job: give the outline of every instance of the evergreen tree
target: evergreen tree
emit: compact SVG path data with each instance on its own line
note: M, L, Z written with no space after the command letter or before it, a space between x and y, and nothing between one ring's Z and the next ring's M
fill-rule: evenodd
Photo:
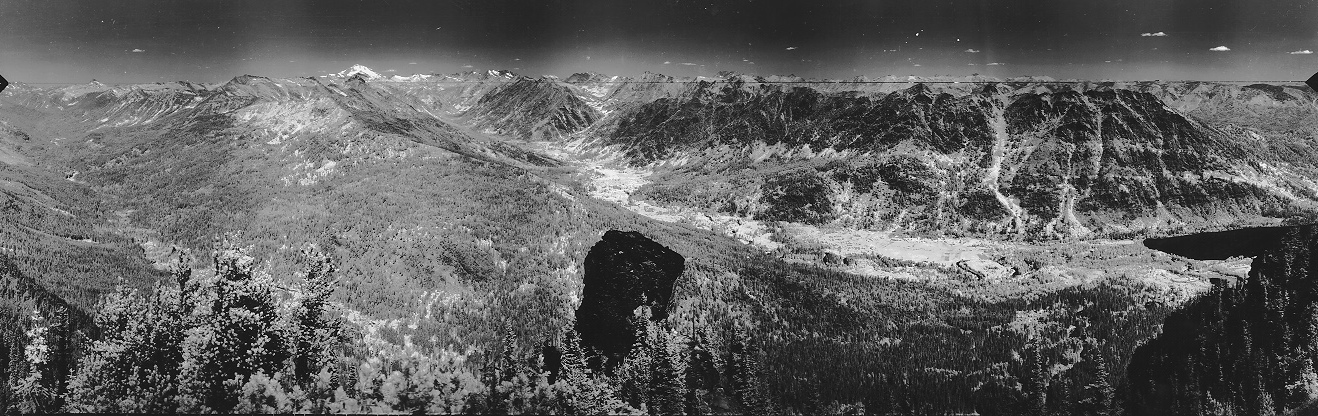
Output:
M1094 398L1094 413L1099 416L1115 416L1116 410L1114 401L1115 397L1115 390L1111 382L1111 376L1103 353L1100 351L1094 355L1096 369L1093 383L1088 386Z
M185 342L181 389L187 401L182 405L185 410L196 411L205 410L227 412L234 409L242 386L250 376L261 373L272 374L279 370L289 355L285 345L285 337L277 329L279 318L270 277L255 270L255 260L247 254L247 250L227 241L222 241L213 257L215 294L209 309L205 311L206 325L190 329Z
M95 321L101 332L101 339L92 342L78 364L78 371L69 382L66 410L80 412L167 413L179 411L180 389L180 372L183 362L183 343L188 326L195 322L190 314L193 306L180 301L190 297L195 287L190 284L191 269L184 263L174 264L173 275L181 288L158 286L144 298L132 291L121 287L101 302Z
M559 394L559 408L563 413L579 415L594 414L632 414L639 413L617 397L615 389L608 381L598 379L587 366L586 357L580 345L579 337L574 329L569 327L564 330L562 365L559 378L556 383Z
M346 339L342 324L329 309L329 299L338 283L336 268L331 259L314 245L308 245L301 253L307 265L300 282L300 293L292 315L292 327L290 332L294 380L300 385L309 387L323 371L330 371L331 377L336 369L332 365L337 355L333 347L343 345Z
M619 389L619 397L634 407L639 407L650 402L653 360L648 330L649 326L640 322L635 322L636 333L635 342L629 352L617 369L617 377Z
M701 346L701 342L694 339L686 343L686 356L685 375L686 393L684 399L685 414L710 414L712 410L708 402L711 386L706 384L704 379L705 367L710 364L708 354Z
M243 250L227 245L217 250L213 258L217 275L209 282L195 280L185 254L179 254L173 273L174 286L158 286L144 297L122 287L103 300L95 319L103 337L90 345L69 385L65 410L95 412L160 413L237 410L247 412L327 411L336 405L337 353L345 341L342 323L326 308L333 285L333 268L328 258L311 248L304 252L309 261L295 303L279 305L268 276L253 272L253 261Z
M1032 344L1028 349L1026 366L1029 370L1027 389L1028 409L1030 415L1039 416L1044 416L1048 414L1047 401L1047 391L1049 384L1049 374L1041 347Z
M25 334L28 342L24 349L24 362L27 368L25 377L11 379L11 385L7 386L11 392L12 396L9 412L14 413L44 413L57 409L56 396L54 389L49 386L49 378L47 369L50 363L50 350L47 342L48 324L38 311L32 310L29 327Z
M554 410L554 392L553 387L548 381L548 373L543 368L542 358L538 357L527 371L519 371L513 378L502 383L499 388L502 393L506 398L506 402L503 407L510 414L548 414Z
M685 413L683 384L685 380L677 361L677 356L672 352L669 331L663 327L651 322L649 331L652 337L651 342L652 369L651 374L651 392L648 405L651 413L659 415L672 415Z
M728 371L733 382L734 396L740 403L743 411L762 414L768 410L768 403L762 392L760 377L759 353L758 349L750 338L749 334L739 327L735 327L733 335L733 341L729 347Z

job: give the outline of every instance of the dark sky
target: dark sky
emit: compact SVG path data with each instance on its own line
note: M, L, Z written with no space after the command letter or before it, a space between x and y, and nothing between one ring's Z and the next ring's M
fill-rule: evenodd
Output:
M1318 38L1318 1L1301 0L955 0L795 2L755 0L544 1L536 0L372 1L122 1L0 0L0 74L19 82L88 82L222 81L243 73L286 78L336 72L360 62L386 75L508 68L523 75L568 75L581 70L632 76L647 70L672 75L713 75L725 70L764 75L777 74L825 78L896 75L1045 75L1060 78L1109 79L1303 80L1318 69Z

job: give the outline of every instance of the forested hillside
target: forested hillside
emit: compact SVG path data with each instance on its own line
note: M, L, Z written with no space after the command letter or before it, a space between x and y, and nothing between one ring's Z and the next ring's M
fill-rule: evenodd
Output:
M1306 226L1278 230L1280 242L1257 256L1247 280L1237 284L1219 283L1207 294L1167 317L1162 334L1136 350L1131 365L1132 402L1130 409L1132 414L1286 414L1302 407L1312 410L1314 401L1318 399L1318 373L1314 365L1318 357L1318 285L1311 277L1318 265L1314 250L1318 241L1318 227ZM1233 238L1232 233L1207 238Z

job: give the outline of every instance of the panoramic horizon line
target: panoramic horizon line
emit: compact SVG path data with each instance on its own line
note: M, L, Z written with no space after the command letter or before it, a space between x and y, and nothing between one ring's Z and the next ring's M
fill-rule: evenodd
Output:
M976 73L968 75L893 75L873 76L879 80L857 80L872 77L868 75L860 75L847 79L809 78L791 74L784 75L778 74L761 75L732 71L723 71L713 76L676 76L645 70L640 76L612 75L587 70L572 73L566 77L550 74L543 74L537 77L514 72L510 69L473 69L451 73L429 72L417 72L407 76L396 74L384 75L363 64L355 64L334 74L324 70L321 74L287 77L245 74L235 76L227 80L207 81L174 80L170 81L122 82L101 82L94 78L86 82L12 82L16 84L41 85L80 85L94 83L110 86L166 84L176 83L217 84L225 83L241 77L257 77L277 80L310 79L334 77L347 78L363 74L369 75L366 80L373 82L400 83L461 84L480 82L510 82L522 79L546 79L561 80L579 75L595 75L612 77L608 80L590 81L595 84L674 84L692 82L732 82L734 77L754 77L760 80L735 79L735 81L750 84L976 84L991 84L1015 82L1026 82L1038 84L1129 83L1172 82L1235 83L1308 83L1304 80L1259 80L1145 79L1126 80L1120 79L1083 79L1073 78L1058 80L1048 75L1020 75L1004 77L987 76ZM507 80L487 80L473 81L456 79L434 80L418 79L408 80L399 78L426 77L446 77L457 75L483 73L512 77ZM648 74L670 77L672 81L644 80L637 79ZM785 78L799 78L800 81L767 80L774 77ZM926 79L922 80L881 80L901 77ZM977 77L982 78L977 80L962 80ZM1029 79L1044 78L1049 80Z
M1057 84L1108 83L1175 82L1231 83L1305 83L1305 80L1209 80L1187 79L1155 79L1121 80L1102 79L1096 80L1021 80L1005 79L993 81L940 81L934 80L874 81L822 80L783 81L750 81L715 78L700 79L691 78L683 80L663 81L595 81L594 84L678 84L694 82L728 83L735 82L750 84L990 84L1013 83ZM203 84L208 82L197 82L184 80L135 82L103 82L94 80L86 82L12 82L13 85L83 85L95 82L105 85L144 85L178 83L184 82ZM512 83L518 80L453 80L431 81L427 80L407 81L376 79L368 82L379 83L401 83L462 84L496 82ZM325 76L314 76L312 77L275 78L269 79L310 79ZM546 79L546 77L536 78L521 76L530 79ZM230 81L223 81L211 83L226 83Z

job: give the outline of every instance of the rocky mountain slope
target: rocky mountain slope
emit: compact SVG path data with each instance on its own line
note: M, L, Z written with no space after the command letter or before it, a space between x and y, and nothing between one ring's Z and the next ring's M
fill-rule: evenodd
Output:
M735 78L716 83L701 82L689 91L610 116L617 127L587 132L599 147L619 149L631 165L657 166L662 179L641 193L661 201L758 218L866 228L1023 235L1033 237L1081 237L1181 228L1209 228L1237 221L1262 221L1313 212L1318 194L1311 162L1315 153L1305 132L1312 127L1312 109L1294 108L1304 116L1290 116L1291 131L1262 133L1250 126L1261 123L1267 106L1294 106L1300 97L1252 94L1258 87L1241 87L1243 98L1270 101L1249 105L1215 106L1211 103L1187 104L1199 91L1160 90L1163 96L1122 87L1016 83L984 84L967 91L957 84L941 92L921 83L889 94L821 92L808 87L746 82ZM786 191L811 201L785 200L774 196ZM679 187L702 199L673 195ZM1214 122L1172 108L1177 104ZM1255 113L1230 108L1255 108Z

